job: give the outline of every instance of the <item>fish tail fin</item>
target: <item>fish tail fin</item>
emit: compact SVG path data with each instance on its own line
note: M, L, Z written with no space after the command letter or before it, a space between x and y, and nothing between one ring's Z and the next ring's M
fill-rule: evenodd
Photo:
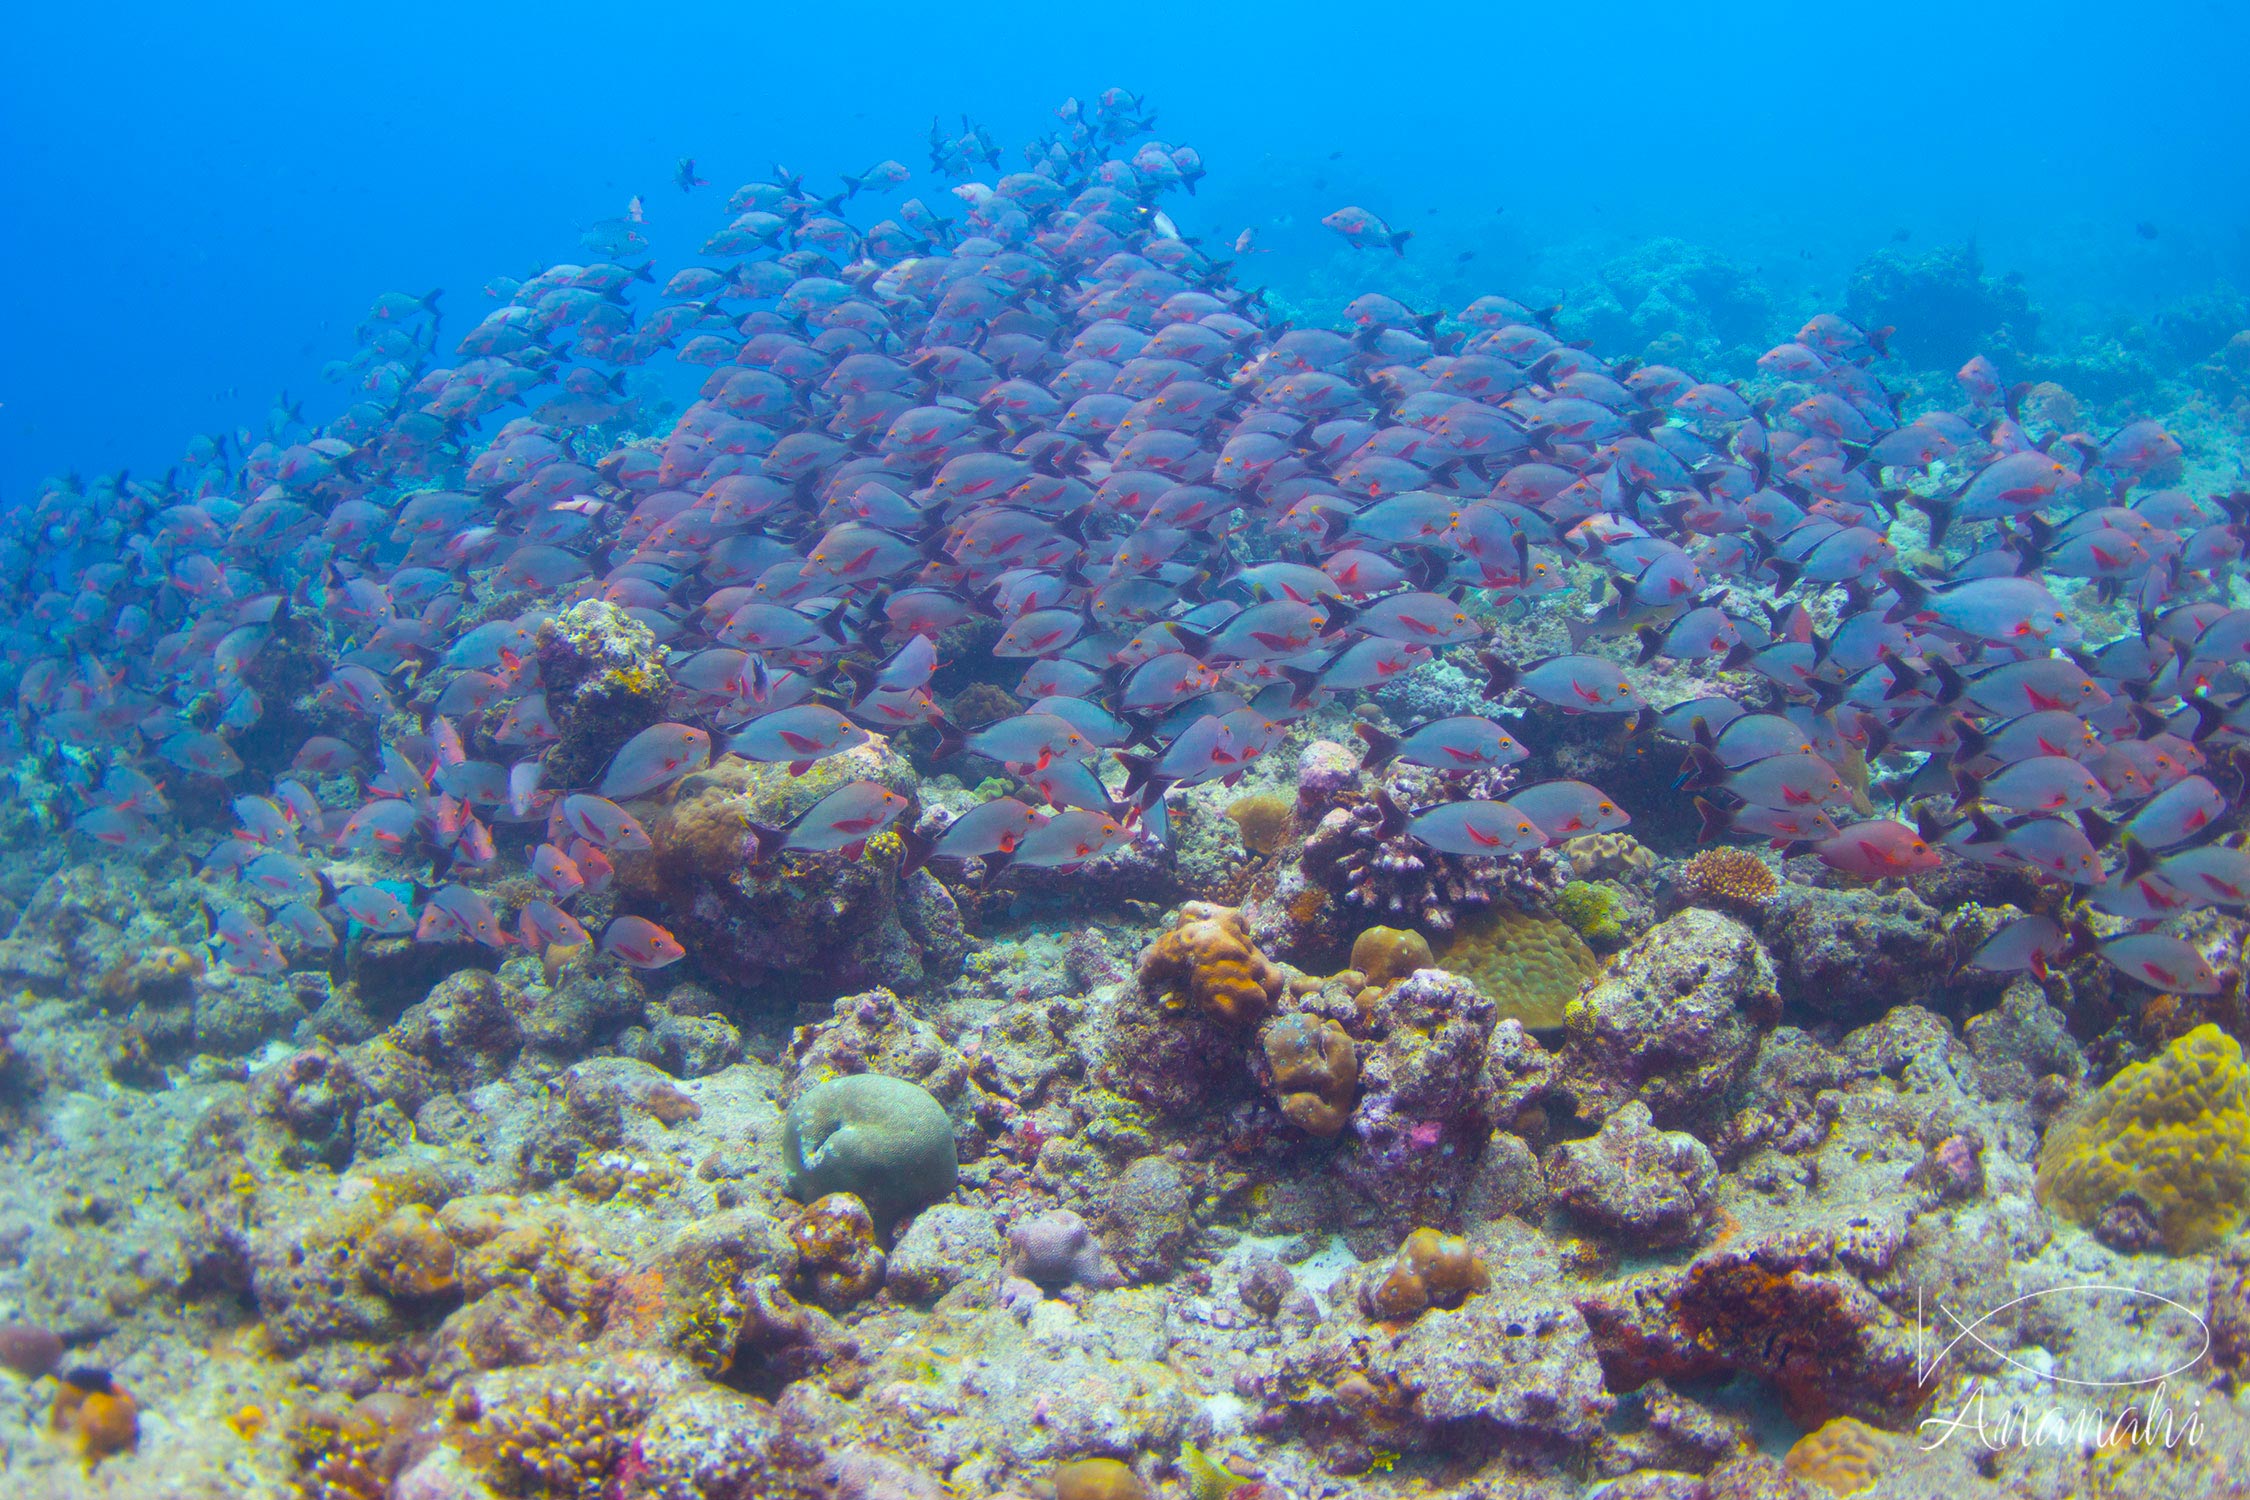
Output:
M934 721L938 734L938 739L931 758L933 764L942 763L964 753L966 734L941 712Z
M903 845L903 850L897 873L898 878L902 880L927 864L934 847L934 840L905 825L902 818L898 832Z
M1981 795L1982 779L1970 772L1963 766L1957 763L1952 768L1955 791L1955 805L1958 810L1967 810L1978 802Z
M1013 858L1013 851L996 851L980 857L984 871L979 886L979 890L989 890Z
M1786 593L1794 589L1803 574L1803 565L1777 556L1768 556L1763 564L1775 574L1777 591Z
M2136 738L2145 739L2167 732L2166 720L2144 702L2136 701L2128 705L2136 728Z
M1410 229L1394 231L1388 237L1389 247L1397 254L1403 257L1406 242L1413 237L1414 231Z
M2097 849L2106 847L2118 837L2120 829L2116 823L2092 809L2079 809L2075 817L2091 844Z
M1520 679L1520 670L1513 664L1491 652L1479 652L1477 659L1487 674L1482 695L1489 700L1497 700L1515 687Z
M1703 797L1695 797L1694 805L1701 819L1701 827L1698 834L1698 843L1707 843L1731 835L1734 830L1733 814Z
M1635 632L1640 644L1636 657L1636 664L1645 665L1663 652L1665 641L1664 635L1652 624L1643 623Z
M2199 692L2184 700L2196 715L2197 723L2190 735L2191 742L2199 744L2224 725L2227 711Z
M1985 753L1989 744L1989 737L1963 717L1956 716L1952 726L1956 736L1956 747L1951 758L1954 765L1960 765Z
M1952 523L1956 507L1956 499L1909 495L1906 501L1925 513L1929 524L1929 544L1934 547L1942 543Z
M1928 604L1930 590L1899 570L1888 570L1881 575L1884 581L1898 596L1898 604L1885 616L1889 620L1896 620L1905 615L1919 612Z
M1204 660L1210 651L1211 641L1206 633L1175 624L1171 629L1182 650L1199 661Z
M751 840L750 861L753 866L762 866L771 862L774 856L780 852L788 837L787 829L753 821L748 824Z
M1724 762L1714 750L1699 744L1689 746L1689 754L1679 783L1684 789L1699 790L1717 786L1727 778L1728 771Z
M1831 711L1843 703L1848 696L1847 684L1826 679L1814 678L1807 685L1814 698L1816 708L1823 712Z
M1930 674L1938 683L1941 703L1951 705L1959 702L1969 694L1970 684L1957 668L1941 659L1930 662Z
M860 191L865 179L861 177L848 174L839 174L845 186L844 198L848 199L853 197Z
M1359 767L1364 771L1378 770L1394 759L1400 748L1400 740L1362 719L1355 725L1356 733L1367 744Z
M2156 863L2156 855L2128 830L2119 834L2118 845L2125 859L2119 878L2120 885L2128 885L2151 871Z
M1321 673L1309 669L1296 667L1282 667L1282 675L1293 687L1291 702L1292 708L1302 708L1313 704L1321 687Z

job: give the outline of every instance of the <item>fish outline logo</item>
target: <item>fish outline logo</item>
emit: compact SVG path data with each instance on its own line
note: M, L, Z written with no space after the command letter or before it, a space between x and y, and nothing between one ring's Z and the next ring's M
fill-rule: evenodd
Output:
M1935 1308L1959 1330L1933 1355L1927 1357L1929 1328L1924 1288L1916 1288L1915 1369L1917 1385L1928 1386L1947 1357L1967 1339L2011 1367L2038 1380L2089 1390L2120 1390L2159 1385L2194 1368L2212 1350L2212 1332L2201 1313L2172 1298L2149 1289L2106 1283L2073 1283L2026 1293L1994 1306L1966 1324L1953 1310L1938 1301ZM2186 1316L2202 1333L2202 1342L2192 1356L2156 1374L2111 1380L2085 1380L2037 1368L1989 1342L1976 1331L2007 1310L2071 1293L2118 1293L2130 1298L2162 1304Z

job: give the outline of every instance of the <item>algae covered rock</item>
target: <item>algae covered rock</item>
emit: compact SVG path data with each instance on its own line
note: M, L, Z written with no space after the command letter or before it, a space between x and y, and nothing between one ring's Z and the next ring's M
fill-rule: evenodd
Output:
M2166 1251L2182 1255L2202 1248L2240 1228L2250 1197L2250 1074L2239 1042L2208 1022L2181 1038L2152 1060L2126 1067L2076 1110L2050 1125L2039 1157L2038 1196L2050 1207L2084 1225L2095 1226L2123 1203L2153 1224Z
M782 1149L791 1195L804 1203L831 1193L849 1193L862 1200L877 1225L886 1232L901 1216L950 1196L958 1178L952 1122L936 1098L915 1084L877 1074L856 1074L820 1083L801 1096L784 1117Z
M1756 937L1741 923L1720 913L1691 907L1656 926L1612 960L1606 972L1568 1007L1559 1087L1576 1102L1580 1115L1600 1119L1633 1098L1645 1102L1658 1128L1690 1130L1707 1137L1726 1116L1731 1096L1749 1067L1758 1043L1751 1016L1776 1004L1775 973Z
M1556 1145L1546 1161L1546 1179L1558 1202L1577 1218L1637 1245L1667 1246L1694 1239L1710 1222L1714 1213L1718 1170L1710 1151L1690 1134L1655 1130L1647 1106L1635 1100L1611 1115L1593 1138Z
M910 995L957 976L970 945L951 897L926 869L901 875L905 845L895 831L877 835L859 851L785 852L762 864L755 863L752 823L781 827L848 782L866 779L911 796L919 781L913 766L881 739L826 759L793 778L786 767L729 758L676 784L665 802L633 804L653 847L619 857L618 888L643 909L662 912L705 976L742 989L780 981L824 999L875 984Z

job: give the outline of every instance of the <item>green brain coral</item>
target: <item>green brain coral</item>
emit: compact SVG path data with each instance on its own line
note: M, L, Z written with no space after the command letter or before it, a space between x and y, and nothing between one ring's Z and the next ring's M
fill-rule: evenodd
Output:
M2191 1253L2237 1230L2250 1200L2250 1070L2237 1040L2207 1023L2179 1039L2150 1061L2126 1067L2080 1108L2050 1125L2038 1162L2037 1185L2042 1202L2082 1224L2092 1224L2121 1199L2138 1199L2173 1254Z
M1576 997L1585 981L1600 971L1600 961L1569 923L1554 918L1537 916L1497 905L1491 911L1461 925L1437 962L1441 968L1471 981L1498 1005L1500 1018L1514 1018L1533 1030L1561 1028L1565 1006Z
M1567 884L1554 903L1555 915L1574 929L1590 944L1607 945L1617 943L1623 935L1620 917L1623 907L1618 895L1605 885L1574 879Z

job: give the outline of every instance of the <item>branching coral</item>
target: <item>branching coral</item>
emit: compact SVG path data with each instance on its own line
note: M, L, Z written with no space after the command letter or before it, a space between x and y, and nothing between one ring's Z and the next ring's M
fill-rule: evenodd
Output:
M2128 1204L2154 1225L2164 1247L2176 1255L2194 1252L2240 1228L2250 1196L2250 1070L2237 1040L2207 1023L2181 1038L2152 1060L2124 1068L2078 1110L2050 1125L2038 1162L2037 1185L2042 1202L2082 1224L2094 1225L2119 1204Z
M1778 886L1770 867L1755 854L1742 848L1716 847L1699 852L1685 864L1677 878L1678 889L1689 904L1721 908L1754 909L1770 898Z
M1231 1024L1248 1026L1260 1020L1283 994L1287 982L1281 969L1257 951L1251 941L1248 924L1240 910L1190 901L1176 914L1173 928L1159 937L1140 957L1139 980L1144 993L1194 1005Z

